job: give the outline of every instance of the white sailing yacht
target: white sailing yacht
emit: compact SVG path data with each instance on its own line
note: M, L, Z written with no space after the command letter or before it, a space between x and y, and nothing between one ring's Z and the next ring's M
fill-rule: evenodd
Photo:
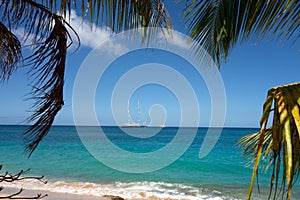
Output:
M146 128L147 126L143 124L141 124L141 119L140 108L140 104L138 99L138 121L137 123L133 122L132 122L130 113L130 109L129 100L128 103L128 118L127 125L123 126L120 127L125 128Z

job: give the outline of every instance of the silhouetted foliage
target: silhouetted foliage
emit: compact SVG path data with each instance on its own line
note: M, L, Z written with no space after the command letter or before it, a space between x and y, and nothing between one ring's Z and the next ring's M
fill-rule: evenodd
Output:
M64 104L63 93L67 48L73 43L69 31L74 32L80 45L80 40L74 29L70 26L66 20L71 11L72 7L76 7L78 1L81 2L82 16L88 15L92 25L95 19L97 24L101 21L114 32L143 27L170 27L170 21L168 13L165 8L163 1L157 0L142 0L102 1L98 0L90 1L80 0L70 1L47 0L45 1L23 0L0 0L0 83L8 80L12 73L16 70L19 65L28 67L29 75L31 79L32 91L29 95L34 102L32 109L33 114L26 120L33 124L25 133L26 149L30 156L49 131L57 114L62 108ZM32 54L22 60L23 42L27 42L31 48ZM24 34L22 42L17 38L13 32L24 28ZM145 37L151 33L145 31Z
M47 182L43 180L43 176L39 177L24 176L30 169L24 171L22 170L19 172L15 174L12 174L8 172L3 173L5 174L0 174L0 183L3 182L10 182L10 183L19 181L27 179L33 180L37 180L41 182L46 184ZM26 196L22 196L22 192L25 190L22 188L18 191L12 194L4 195L0 196L0 199L41 199L47 196L47 194L43 195L42 194L38 194L35 196L30 197ZM4 187L0 186L0 192L3 191ZM1 163L0 166L0 172L2 168L2 167Z

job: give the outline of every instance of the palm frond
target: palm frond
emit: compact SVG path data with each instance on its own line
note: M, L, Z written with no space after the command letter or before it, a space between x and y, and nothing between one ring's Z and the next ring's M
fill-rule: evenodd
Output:
M67 47L67 39L69 34L65 26L66 23L63 18L51 12L44 6L33 1L28 0L18 1L14 1L2 0L0 4L1 13L0 18L4 22L8 24L11 29L21 27L25 29L25 34L24 38L32 43L32 54L28 57L24 59L24 65L30 67L29 72L32 79L32 91L30 95L35 102L33 106L33 113L28 119L28 123L35 122L25 133L26 148L29 152L29 156L33 153L40 141L46 136L50 129L56 115L63 106L63 91L65 64Z
M75 32L78 40L78 36L75 31L66 21L67 15L71 10L73 5L78 6L75 0L71 6L71 1L66 1L48 0L39 2L32 0L0 0L0 22L5 28L1 29L1 41L0 47L1 59L0 78L5 81L16 67L21 55L21 46L19 40L12 34L12 30L16 30L20 27L24 28L24 41L30 44L32 48L32 54L28 57L24 59L25 66L29 66L29 73L32 80L32 91L29 97L35 101L33 108L33 114L28 118L28 122L34 123L25 133L26 150L28 150L30 156L49 131L57 113L60 111L64 103L63 98L63 89L65 64L68 41L72 44L72 39L69 34L68 29ZM97 23L101 22L115 32L121 31L134 28L144 28L144 38L149 37L151 33L146 27L159 27L170 28L170 18L163 2L159 0L144 1L126 0L116 1L118 0L106 1L100 0L88 1L82 0L81 4L83 20L88 12L91 25L95 18ZM10 42L8 48L4 46Z
M93 23L94 19L96 20L96 24L104 25L110 28L112 31L117 33L121 31L128 30L133 30L138 29L143 31L143 41L150 38L155 33L153 28L158 27L162 28L171 29L171 22L169 14L164 5L164 1L160 0L142 0L138 1L134 0L122 0L120 1L116 0L108 1L98 0L93 1L87 1L89 2L82 1L82 13L86 13L89 17L90 22ZM150 29L146 28L150 27Z
M29 64L33 65L34 72L32 75L37 79L34 83L35 87L31 94L36 101L34 105L34 112L28 120L31 121L35 121L34 125L32 126L25 132L26 140L28 142L27 149L32 155L32 153L40 142L48 133L57 114L61 109L64 104L63 97L64 76L65 70L65 65L67 49L67 31L61 18L56 18L54 27L52 32L42 46L35 51L28 59ZM39 63L43 63L42 67Z
M18 63L21 59L22 58L21 47L20 41L18 39L13 33L6 28L4 24L0 22L0 36L1 34L0 41L0 82L8 80L11 74L14 72L18 65Z
M259 0L248 1L236 0L209 0L205 1L187 0L181 0L186 3L184 11L184 18L188 27L187 32L195 41L199 42L219 65L227 59L228 55L237 42L247 40L251 35L255 36L259 39L266 38L274 38L282 40L288 40L290 39L297 40L300 35L298 31L299 31L300 18L299 14L300 8L300 1L296 0L261 1ZM200 49L195 49L197 53Z
M259 132L243 137L239 142L240 147L243 149L243 155L249 158L251 163L254 163L253 171L247 198L250 199L256 175L257 175L259 162L261 160L265 161L263 166L267 171L272 165L272 174L270 184L270 190L269 199L273 195L274 200L280 196L290 199L293 185L296 181L299 175L300 169L300 145L299 124L300 114L299 110L300 104L300 83L296 83L279 87L275 87L269 90L267 99L265 104L261 121L261 128ZM271 128L266 128L269 116L273 110L273 119ZM280 179L283 181L279 184ZM274 107L270 109L272 105Z
M81 12L83 17L86 17L90 20L91 24L95 21L98 26L100 22L111 28L113 32L117 32L142 27L154 27L171 28L170 17L167 11L164 6L164 1L160 0L142 0L138 1L134 0L93 0L95 1L89 0L90 1L81 0L80 5L81 3ZM44 3L50 10L55 11L59 10L59 11L65 18L72 8L71 1L48 0ZM73 1L73 5L75 8L78 4L78 1Z

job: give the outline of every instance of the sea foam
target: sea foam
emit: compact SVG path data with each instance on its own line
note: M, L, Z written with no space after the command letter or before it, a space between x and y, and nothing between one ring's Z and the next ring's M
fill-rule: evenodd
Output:
M26 189L35 190L44 190L46 194L48 192L46 191L53 192L83 195L91 195L96 196L113 195L123 197L124 199L128 199L135 200L133 199L168 200L224 200L235 199L228 197L222 196L222 192L214 190L209 191L208 189L202 188L176 183L154 182L127 182L129 183L121 182L117 182L113 184L99 184L88 182L66 182L62 181L50 182L44 184L36 180L23 180L18 182L10 183L1 183L1 186L6 187L22 188Z

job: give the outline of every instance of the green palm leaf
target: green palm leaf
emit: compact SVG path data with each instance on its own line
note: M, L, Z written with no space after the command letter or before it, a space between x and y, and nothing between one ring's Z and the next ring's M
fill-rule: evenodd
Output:
M239 142L239 144L243 150L243 155L249 157L252 164L254 161L254 166L247 199L250 199L254 184L254 180L257 174L259 161L264 160L265 171L272 165L272 173L270 187L270 194L269 199L273 195L274 200L275 199L285 195L288 200L291 196L291 190L295 181L297 180L300 170L300 140L298 127L300 114L299 109L300 104L298 100L300 96L300 83L296 83L294 84L281 86L279 87L275 87L269 90L267 99L264 107L263 115L261 121L261 127L260 132L243 137ZM271 128L266 128L270 112L273 112L273 120ZM279 187L280 176L282 181ZM275 188L273 194L273 187L275 183ZM274 106L271 110L269 106Z
M71 1L49 0L45 0L44 4L49 10L54 12L58 11L62 16L67 17L67 13L71 14L70 13L72 6L76 8L78 4L81 5L81 13L83 18L88 18L92 26L92 23L96 22L96 25L105 25L110 28L115 32L136 28L143 27L154 27L171 28L170 17L167 11L164 6L164 1L158 0L142 0L138 1L134 0L80 0L82 1L76 0L71 5Z
M300 18L299 14L300 8L300 1L296 0L284 0L268 1L254 0L250 1L236 0L209 0L205 1L187 0L182 0L186 5L184 11L184 18L188 28L187 30L189 35L195 40L200 43L219 65L220 67L222 60L226 60L231 50L237 43L237 42L246 40L252 35L256 36L260 39L266 37L274 37L277 39L286 40L290 39L297 40L299 36L299 26ZM195 49L196 52L201 50L199 49Z

